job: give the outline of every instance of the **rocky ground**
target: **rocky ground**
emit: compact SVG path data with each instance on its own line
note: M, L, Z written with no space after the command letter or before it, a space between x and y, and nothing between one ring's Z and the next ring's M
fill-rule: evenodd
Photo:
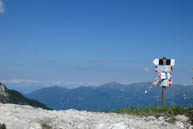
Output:
M193 125L192 127L188 122L188 118L182 115L175 116L177 120L173 123L171 123L165 122L170 118L166 118L162 117L156 118L152 116L144 117L127 115L112 113L106 113L92 112L72 110L56 111L51 111L38 108L34 108L30 106L26 106L10 104L0 104L0 123L5 123L7 128L8 129L184 129L193 129Z

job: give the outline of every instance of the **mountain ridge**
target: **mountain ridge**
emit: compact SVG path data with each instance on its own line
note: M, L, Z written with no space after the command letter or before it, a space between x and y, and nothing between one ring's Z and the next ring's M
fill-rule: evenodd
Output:
M0 82L0 102L3 103L10 103L15 104L26 105L30 105L34 107L38 107L46 109L50 109L50 108L43 104L33 99L29 99L22 95L22 94L15 90L9 90L5 85Z
M161 105L161 88L159 87L152 88L152 90L147 94L144 93L145 89L152 83L148 82L143 82L127 84L122 84L115 82L111 83L106 83L103 85L95 87L92 86L88 87L79 87L77 88L64 90L65 92L61 90L58 92L52 88L46 88L50 92L45 92L45 90L38 90L38 92L35 91L25 95L30 98L38 100L43 103L52 108L58 110L68 109L73 108L79 110L96 110L111 111L127 107L132 107L153 106L157 106ZM193 96L192 94L193 90L193 86L185 86L176 84L172 87L167 87L167 104L170 106L189 106L193 104ZM62 87L59 88L63 89Z

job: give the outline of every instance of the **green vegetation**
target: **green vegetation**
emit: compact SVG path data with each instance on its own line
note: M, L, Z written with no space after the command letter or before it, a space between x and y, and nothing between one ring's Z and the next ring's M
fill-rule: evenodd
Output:
M176 120L175 116L178 115L185 115L189 117L189 120L193 126L193 107L190 107L186 108L177 106L175 107L145 107L135 108L131 107L127 108L123 108L116 111L114 111L114 113L125 114L141 116L151 116L159 117L161 116L169 118L166 121L170 123L174 123ZM89 112L103 112L105 111L95 110L89 110ZM107 113L112 113L110 112L104 112Z
M6 129L6 128L5 124L0 124L0 129Z
M41 126L42 129L53 129L51 125L52 125L51 122L52 124L52 120L48 118L43 119L45 120L40 120L39 122Z
M110 113L110 111L106 111L98 110L86 110L89 112L99 112Z
M180 114L186 114L188 115L190 111L193 111L193 107L189 108L177 107L150 107L134 108L131 107L122 109L116 111L116 113L123 113L135 115L143 115L145 116L152 115L157 117L162 116L174 116Z
M14 90L8 90L9 96L9 98L7 102L6 103L20 104L23 105L30 105L34 107L40 107L41 108L50 110L50 108L43 104L35 100L31 99L29 99L25 97L20 93Z
M136 115L148 116L151 115L156 117L165 116L169 117L171 119L167 120L170 123L172 123L176 121L175 117L173 117L177 115L181 115L183 114L189 117L189 121L190 121L192 125L193 123L193 107L184 108L182 107L149 107L133 108L131 107L122 109L116 111L116 113Z
M6 89L8 88L0 82L0 86L1 86L0 88L3 89L3 95L1 92L0 97L0 102L3 103L10 103L24 105L30 105L34 107L39 107L45 109L52 110L44 104L32 99L29 99L24 96L20 93L18 91ZM5 94L7 95L4 95Z
M52 128L49 124L45 123L42 123L41 125L42 129L52 129Z

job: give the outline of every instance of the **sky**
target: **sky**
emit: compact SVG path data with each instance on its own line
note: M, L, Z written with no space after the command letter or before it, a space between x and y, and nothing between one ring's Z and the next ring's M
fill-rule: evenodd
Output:
M153 81L157 75L154 71L154 64L151 62L156 58L163 58L161 57L174 58L176 62L173 73L173 82L187 85L191 85L193 72L193 0L16 0L0 0L0 80L9 85L28 85L32 86L39 85L39 86L64 85L70 86L77 85L99 85L107 82L116 81L123 83L127 83Z

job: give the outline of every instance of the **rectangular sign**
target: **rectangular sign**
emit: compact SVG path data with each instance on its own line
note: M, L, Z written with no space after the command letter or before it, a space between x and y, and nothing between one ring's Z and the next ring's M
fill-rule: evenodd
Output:
M171 73L167 72L168 73L162 72L159 74L159 78L162 79L172 79L172 77Z
M156 65L155 71L158 72L171 72L173 70L173 66L163 65L158 65L157 67Z
M175 64L175 60L173 59L154 59L153 62L155 65L169 65L174 66Z
M161 84L161 86L167 86L171 87L172 85L172 80L168 79L164 80L163 80Z

